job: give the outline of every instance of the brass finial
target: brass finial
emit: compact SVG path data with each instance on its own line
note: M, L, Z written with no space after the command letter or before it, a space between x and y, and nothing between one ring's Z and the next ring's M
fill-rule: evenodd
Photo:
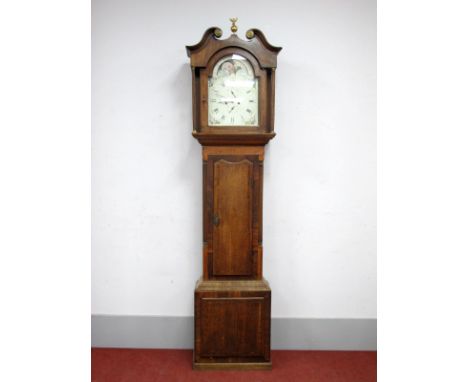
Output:
M238 18L236 17L234 18L230 18L230 20L232 23L231 27L231 31L234 33L236 33L238 29L236 25L236 23L238 20Z
M218 28L217 27L214 31L214 33L215 37L220 38L222 35L222 30Z

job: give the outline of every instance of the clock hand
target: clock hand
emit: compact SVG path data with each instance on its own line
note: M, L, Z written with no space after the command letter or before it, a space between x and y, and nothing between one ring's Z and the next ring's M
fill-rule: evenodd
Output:
M231 94L236 98L236 96L233 91L234 90L231 90Z

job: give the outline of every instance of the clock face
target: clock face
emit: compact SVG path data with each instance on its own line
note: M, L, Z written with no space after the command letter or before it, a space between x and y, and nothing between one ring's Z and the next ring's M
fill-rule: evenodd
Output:
M209 78L208 85L208 124L211 126L258 126L258 82L251 65L247 59L237 54L231 54L220 59L216 64L214 68L212 77Z

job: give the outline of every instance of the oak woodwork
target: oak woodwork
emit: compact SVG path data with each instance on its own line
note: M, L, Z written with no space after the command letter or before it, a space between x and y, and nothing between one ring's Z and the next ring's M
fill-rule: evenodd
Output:
M192 75L192 87L193 135L203 147L203 274L195 288L195 338L193 362L194 369L270 369L271 290L263 275L262 219L264 146L275 136L274 126L275 78L278 52L282 49L270 44L260 30L252 29L247 32L248 40L240 39L235 33L223 40L220 28L214 27L206 31L199 43L185 48L190 59ZM208 81L218 60L229 54L242 55L251 65L258 84L258 126L208 126ZM238 29L232 27L233 33Z

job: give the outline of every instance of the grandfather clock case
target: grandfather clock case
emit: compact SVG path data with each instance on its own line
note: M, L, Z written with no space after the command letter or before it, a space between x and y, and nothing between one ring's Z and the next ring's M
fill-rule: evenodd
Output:
M270 45L261 31L254 29L247 30L245 41L237 36L236 19L231 19L231 37L222 40L222 31L216 27L208 28L198 44L186 47L192 69L193 135L202 146L203 174L203 274L195 286L195 337L193 363L194 369L271 369L270 350L271 290L262 273L262 202L264 147L275 135L274 128L275 73L278 54L281 48Z

